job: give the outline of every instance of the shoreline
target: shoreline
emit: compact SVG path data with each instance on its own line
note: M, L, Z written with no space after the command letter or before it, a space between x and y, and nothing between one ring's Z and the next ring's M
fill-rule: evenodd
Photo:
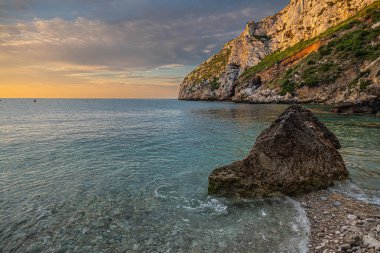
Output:
M321 190L316 192L312 192L295 198L299 202L306 213L310 224L310 233L308 247L310 253L349 252L353 252L362 253L366 252L373 253L380 252L380 206L367 203L330 190Z
M327 106L330 108L330 112L339 115L350 115L365 116L380 117L380 112L378 108L375 112L365 107L365 103L369 101L352 102L338 103L328 103L321 101L320 102L316 101L270 101L266 102L264 101L260 101L254 102L256 101L236 100L226 99L222 100L214 99L208 99L186 98L177 98L178 101L199 102L221 102L239 104L248 104L255 105L253 104L265 105L269 104L288 105L292 105L296 104L303 105ZM353 109L356 108L356 110Z

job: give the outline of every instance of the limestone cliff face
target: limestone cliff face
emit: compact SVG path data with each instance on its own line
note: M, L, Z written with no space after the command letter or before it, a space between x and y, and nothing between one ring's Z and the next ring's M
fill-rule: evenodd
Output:
M290 47L301 41L312 38L322 33L327 29L334 26L357 13L357 11L376 1L374 0L291 0L289 4L281 11L274 16L270 16L257 23L253 22L249 22L246 26L245 30L236 38L226 44L220 52L203 63L186 77L180 86L179 99L198 100L228 100L234 96L236 81L247 68L257 65L265 57L277 50L283 50Z

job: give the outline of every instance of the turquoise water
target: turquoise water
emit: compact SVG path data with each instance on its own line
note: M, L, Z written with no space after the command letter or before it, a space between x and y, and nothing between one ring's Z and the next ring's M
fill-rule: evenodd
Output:
M214 168L244 157L250 149L259 133L265 128L285 109L286 105L254 105L166 100L38 100L36 104L29 100L8 100L0 101L0 252L304 252L307 246L308 225L304 212L296 201L285 197L263 200L231 200L209 197L207 193L207 177ZM318 116L337 134L343 145L341 152L352 175L352 181L340 185L335 188L371 202L378 201L380 194L380 140L379 129L380 119L361 116L339 116L322 112Z

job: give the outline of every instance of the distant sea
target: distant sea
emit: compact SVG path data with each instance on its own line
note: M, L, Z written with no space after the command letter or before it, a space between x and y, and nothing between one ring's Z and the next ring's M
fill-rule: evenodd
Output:
M309 227L304 211L296 201L286 197L267 199L226 199L207 196L207 178L211 171L217 167L245 157L254 143L256 138L287 106L283 105L255 105L214 102L191 102L172 100L110 100L38 99L35 103L30 99L3 99L0 103L0 252L277 252L302 252L306 250ZM342 145L341 153L351 174L351 180L337 185L334 189L371 203L380 203L380 119L376 117L335 115L328 112L328 107L314 106L317 116L337 135Z

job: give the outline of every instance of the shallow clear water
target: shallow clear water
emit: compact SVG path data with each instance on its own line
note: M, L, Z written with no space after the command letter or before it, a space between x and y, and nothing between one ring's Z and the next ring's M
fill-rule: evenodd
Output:
M39 100L35 104L30 100L2 100L0 106L0 252L201 252L304 252L307 245L308 224L303 211L295 201L285 197L263 200L227 200L207 196L207 177L214 168L244 157L250 149L259 133L271 123L287 106L283 105L254 105L166 100ZM380 194L380 153L379 118L342 116L320 112L319 117L336 133L343 145L342 153L352 176L352 183L342 184L335 189L355 194L364 199L376 202Z

